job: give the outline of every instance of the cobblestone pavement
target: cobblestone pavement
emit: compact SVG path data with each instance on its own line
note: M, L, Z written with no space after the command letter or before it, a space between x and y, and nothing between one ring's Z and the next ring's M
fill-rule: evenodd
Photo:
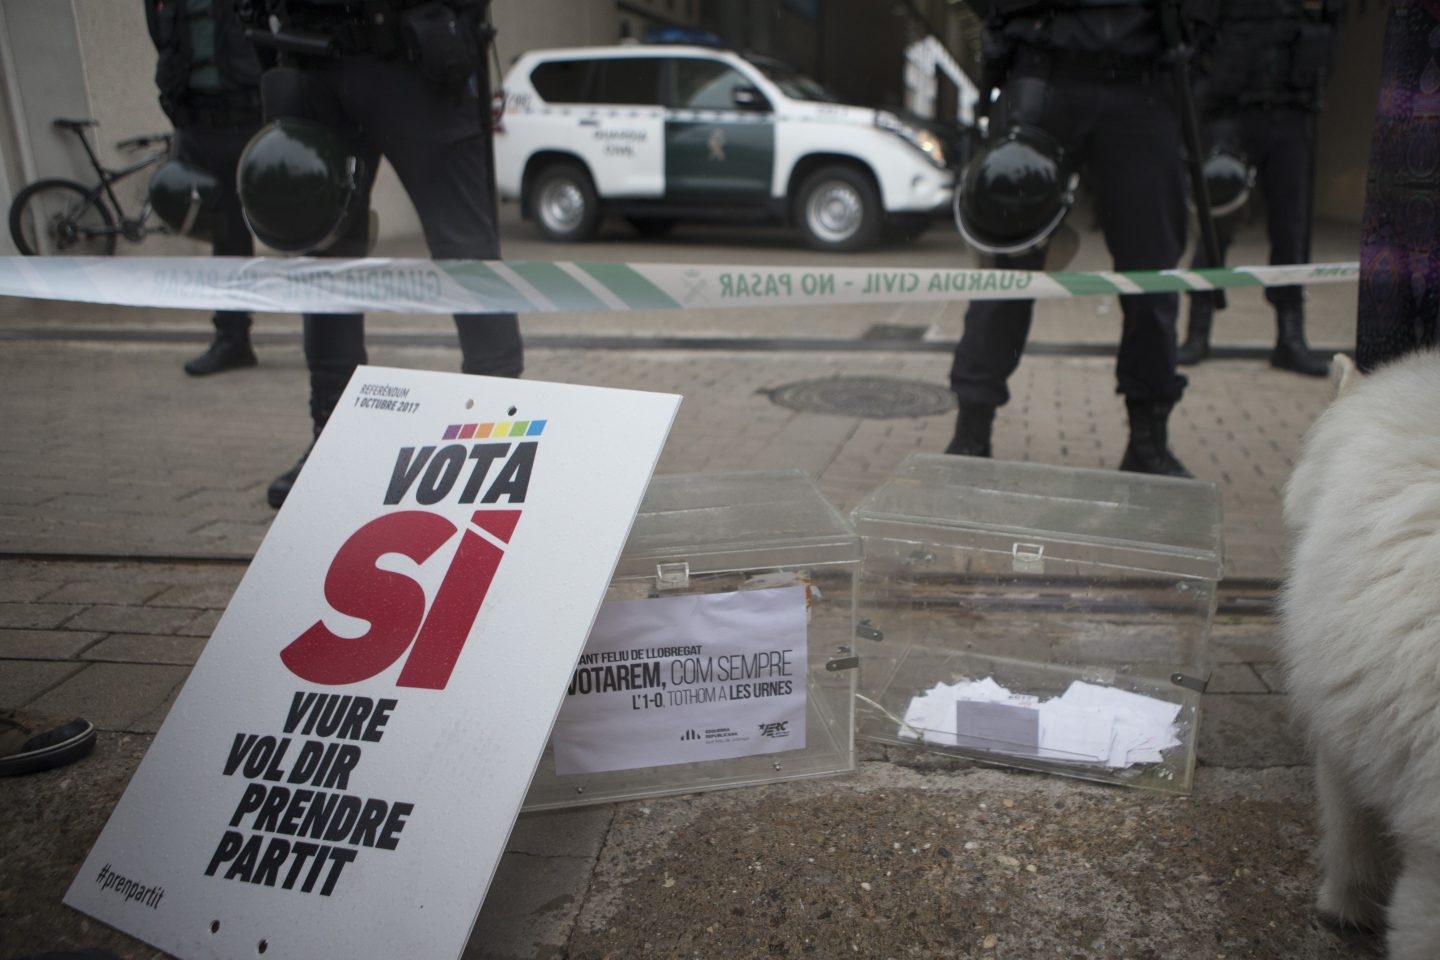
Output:
M1268 308L1254 295L1223 314L1216 338L1245 355L1198 366L1172 422L1172 446L1197 475L1224 491L1227 581L1213 636L1215 671L1204 699L1195 794L1172 798L863 746L859 771L847 777L522 816L465 958L797 956L1302 960L1372 955L1370 945L1337 939L1312 919L1314 817L1303 743L1289 723L1268 610L1269 588L1284 570L1278 498L1304 431L1329 398L1329 385L1267 367ZM259 318L260 367L195 382L178 369L208 333L203 315L0 301L0 384L0 704L91 718L103 732L95 754L63 770L0 782L0 957L62 946L105 945L130 958L155 953L58 902L193 664L271 521L263 489L306 445L305 380L292 318ZM961 310L956 306L894 309L526 318L529 378L682 393L686 397L658 469L662 474L797 467L810 473L841 511L848 511L908 453L943 449L954 414L893 418L796 412L770 400L776 387L824 378L885 377L943 388ZM1048 306L996 425L997 457L1112 469L1123 452L1126 427L1108 356L1077 348L1113 338L1118 321L1099 300ZM445 370L457 366L446 318L372 318L372 364ZM1312 295L1312 341L1341 348L1350 287ZM673 247L597 246L612 259L710 259L717 249L682 231ZM851 343L877 328L918 328L918 347L857 349ZM756 337L824 337L834 348L753 349ZM728 254L734 262L801 261L761 245ZM641 337L632 349L585 346L587 336ZM732 345L661 344L659 337L732 337ZM511 256L554 257L552 250L517 239ZM913 256L944 258L943 240L928 238ZM1321 248L1344 251L1344 236L1325 235Z

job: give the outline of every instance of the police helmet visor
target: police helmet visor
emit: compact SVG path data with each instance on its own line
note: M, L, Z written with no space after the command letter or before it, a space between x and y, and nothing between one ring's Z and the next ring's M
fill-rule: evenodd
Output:
M238 164L237 183L242 208L250 228L262 242L284 253L306 253L324 250L342 234L361 173L359 159L337 134L317 122L283 117L267 124L248 143Z
M1015 254L1038 248L1053 232L1063 219L1074 197L1063 164L1063 152L1055 141L1041 131L1019 128L1009 131L999 142L981 152L965 169L956 198L956 220L963 237L974 246L988 253Z
M1214 151L1205 161L1202 170L1212 216L1219 217L1231 214L1242 208L1248 200L1255 176L1254 171L1241 156L1225 151Z

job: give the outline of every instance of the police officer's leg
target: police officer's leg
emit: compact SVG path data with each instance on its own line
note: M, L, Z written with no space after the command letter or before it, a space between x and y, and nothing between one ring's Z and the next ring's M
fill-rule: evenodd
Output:
M950 385L957 398L958 408L955 431L945 453L990 457L992 428L996 409L1009 401L1007 381L1019 364L1032 322L1034 300L1011 301L974 301L966 311L963 335L954 352L950 374ZM1043 250L1020 257L996 258L995 267L1001 269L1042 269L1044 259Z
M1214 311L1223 300L1221 295L1207 292L1189 294L1190 311L1187 332L1177 354L1178 364L1193 365L1208 357ZM1251 153L1246 141L1247 126L1244 114L1225 113L1211 121L1205 132L1205 141L1211 146L1239 155ZM1219 256L1218 262L1212 263L1203 242L1197 242L1190 266L1200 269L1225 266L1229 248L1241 224L1243 208L1225 216L1215 216L1213 220ZM1210 198L1213 205L1218 199L1213 193Z
M956 428L945 453L990 457L992 428L996 410L1010 399L1007 382L1020 363L1033 318L1034 300L973 301L966 311L963 334L954 352L949 382L958 402ZM1044 62L1029 62L1014 68L990 114L991 132L1002 132L1020 124L1041 128L1065 144L1071 137L1068 102L1061 87L1052 82ZM1019 255L994 257L990 266L999 269L1043 270L1046 255L1043 248Z
M303 342L311 388L310 405L314 436L318 437L334 410L356 367L369 362L364 339L364 314L306 314L302 315ZM379 161L378 153L368 146L361 153L363 175L350 206L341 238L319 254L326 257L364 257L369 249L369 217L370 195ZM305 464L313 444L313 440L294 466L272 482L267 491L267 502L277 509L283 504Z
M254 129L247 126L210 127L196 125L175 130L175 157L207 171L219 181L221 188L212 235L212 256L253 256L253 240L244 219L235 187L237 160ZM183 369L191 376L203 376L231 369L254 366L257 361L250 342L251 314L241 311L217 311L211 318L216 335L205 351L185 363Z
M1177 119L1169 102L1169 83L1162 77L1153 84L1115 84L1105 94L1106 107L1093 135L1090 162L1106 240L1118 271L1172 269L1183 251L1187 217L1184 173ZM1125 396L1131 436L1120 469L1181 476L1190 475L1168 449L1168 417L1187 382L1176 370L1176 318L1179 300L1176 294L1122 295L1123 326L1117 361L1118 392Z
M488 105L469 95L450 97L431 86L414 65L401 61L361 60L346 76L344 95L347 109L363 110L363 122L371 142L379 144L416 208L431 256L441 259L499 259L499 243L490 173L491 151L481 123L488 123ZM462 353L462 372L518 378L523 369L523 348L516 316L512 313L455 316Z
M443 259L499 259L499 244L494 202L488 183L488 141L482 134L453 143L444 144L425 153L425 163L417 165L392 159L398 174L403 163L407 169L401 180L415 203L432 257ZM512 313L455 315L455 320L462 353L462 373L518 378L523 370L523 347L517 317Z
M1178 365L1195 365L1208 357L1212 332L1216 298L1214 294L1206 292L1188 294L1189 315L1186 335L1177 352ZM1214 222L1221 263L1214 265L1210 264L1202 243L1197 243L1191 265L1193 269L1204 269L1213 266L1224 266L1229 248L1238 230L1240 213L1217 218Z
M1257 131L1257 138L1264 137L1264 152L1256 175L1266 200L1271 265L1307 263L1310 256L1311 218L1311 151L1313 147L1309 117L1297 109L1269 112L1262 131ZM1275 308L1277 324L1276 343L1270 359L1271 366L1311 376L1326 376L1329 370L1329 361L1309 351L1304 332L1304 290L1301 286L1267 287L1266 298Z

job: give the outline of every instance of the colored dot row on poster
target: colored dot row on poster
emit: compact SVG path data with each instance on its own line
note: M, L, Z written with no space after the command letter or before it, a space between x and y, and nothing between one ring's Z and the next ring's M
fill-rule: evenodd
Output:
M444 440L465 439L491 439L521 437L534 437L542 434L546 425L547 420L530 420L493 423L463 424L447 425L443 436Z

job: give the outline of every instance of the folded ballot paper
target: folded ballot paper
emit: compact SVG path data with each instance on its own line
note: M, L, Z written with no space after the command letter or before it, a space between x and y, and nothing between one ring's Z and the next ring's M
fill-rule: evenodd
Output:
M900 737L935 745L999 752L1019 757L1104 766L1115 769L1162 761L1162 750L1181 745L1175 720L1181 708L1179 704L1105 686L1076 681L1061 695L1047 700L1012 692L989 677L978 680L937 685L912 699L899 732Z

